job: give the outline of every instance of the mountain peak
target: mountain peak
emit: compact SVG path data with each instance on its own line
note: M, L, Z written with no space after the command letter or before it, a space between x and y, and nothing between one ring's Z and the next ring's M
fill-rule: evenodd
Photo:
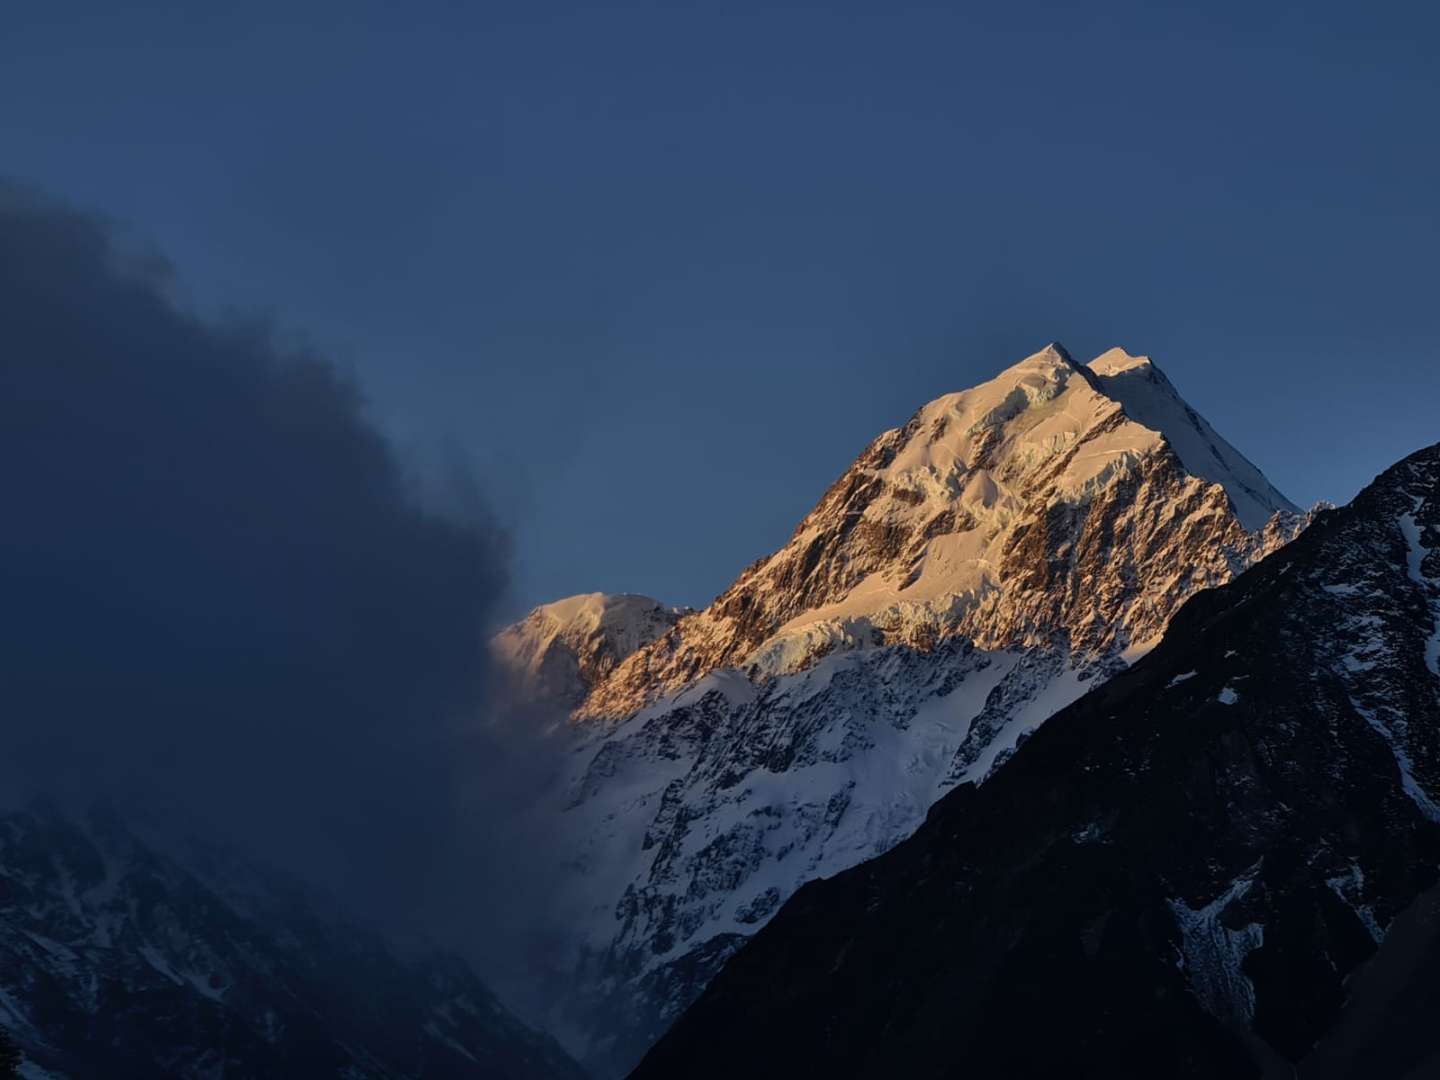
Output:
M650 597L637 594L608 594L597 592L568 597L535 607L526 617L497 633L492 644L495 656L528 693L569 707L579 703L590 688L623 660L670 629L689 609L668 608Z
M1274 487L1255 465L1218 434L1210 424L1185 401L1165 375L1148 356L1135 356L1116 346L1090 362L1088 368L1099 392L1120 404L1128 418L1162 435L1187 472L1223 487L1241 524L1249 531L1258 531L1276 512L1299 513L1299 508Z
M1058 341L1051 341L1044 348L1034 355L1034 357L1042 357L1059 361L1073 368L1081 367L1073 358L1067 349Z
M1306 524L1299 516L1248 530L1237 514L1221 460L1212 479L1191 468L1191 441L1226 449L1204 425L1150 364L1117 351L1086 367L1053 343L970 389L941 396L873 440L833 483L780 549L753 563L708 608L686 617L598 680L573 712L578 746L557 798L567 821L561 857L585 870L595 895L559 919L577 962L572 1001L576 1051L604 1072L627 1073L640 1049L794 890L891 846L921 822L930 804L950 787L988 780L1046 717L1146 652L1189 596L1228 580Z
M1090 361L1087 366L1096 376L1112 376L1131 370L1153 366L1150 356L1140 355L1130 355L1123 347L1115 346Z
M1057 381L1064 381L1072 372L1083 371L1083 366L1074 360L1065 347L1058 342L1051 342L1042 348L1006 368L985 385L1009 381L1013 376L1029 374L1038 372Z
M827 653L881 641L933 640L959 633L986 647L1032 643L1063 628L1077 647L1101 650L1154 637L1174 597L1139 599L1134 589L1115 610L1096 610L1094 581L1062 603L1044 566L1061 573L1079 557L1061 534L1080 530L1097 510L1130 518L1141 501L1164 520L1184 506L1184 520L1206 532L1205 555L1249 561L1252 546L1275 541L1262 533L1275 512L1297 509L1190 407L1149 360L1113 349L1088 366L1075 362L1059 343L1051 343L976 387L942 396L921 407L906 424L877 437L799 525L785 547L754 564L708 608L626 661L587 697L576 716L618 718L719 668L774 674L802 670ZM1181 578L1145 577L1157 590L1179 592L1210 583L1216 570L1190 568ZM1294 532L1298 516L1277 530ZM1136 539L1142 549L1155 549L1151 539Z

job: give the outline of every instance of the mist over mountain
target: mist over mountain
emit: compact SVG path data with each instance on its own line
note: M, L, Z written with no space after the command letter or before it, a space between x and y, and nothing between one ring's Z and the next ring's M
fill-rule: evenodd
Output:
M122 242L112 225L12 185L0 194L0 467L7 523L0 538L0 682L6 687L5 752L0 757L0 790L11 815L0 833L0 921L7 927L4 1021L37 1053L103 1045L90 1026L107 1013L95 986L139 995L192 970L202 989L183 997L193 1008L217 1011L266 1046L264 1023L235 969L175 959L195 949L144 921L133 893L135 865L169 860L143 902L181 913L193 938L213 951L228 897L205 899L167 850L198 837L326 895L338 918L429 950L441 945L473 950L508 931L505 912L535 896L514 858L527 839L506 817L539 760L498 716L486 642L508 574L509 542L463 475L425 490L367 417L360 391L320 354L283 345L264 323L200 321L173 300L169 267ZM69 869L24 855L45 833L23 816L35 800L72 816ZM113 860L73 831L97 804L147 827ZM164 1053L166 1075L199 1076L206 1044ZM79 1074L120 1076L129 1065L82 1055ZM69 959L33 949L26 934L44 932ZM70 922L34 918L68 896ZM254 1052L238 1052L234 1066L270 1076ZM262 921L248 932L286 936ZM390 1032L389 1038L424 1038L419 1030Z
M397 947L384 935L348 916L343 905L318 898L305 882L248 859L231 844L209 842L191 833L178 842L172 829L153 834L154 823L100 809L76 813L40 804L0 816L0 1020L25 1050L27 1080L102 1077L112 1080L185 1080L220 1075L247 1080L323 1077L454 1080L480 1075L508 1080L579 1080L584 1074L554 1041L528 1028L454 952L436 945Z

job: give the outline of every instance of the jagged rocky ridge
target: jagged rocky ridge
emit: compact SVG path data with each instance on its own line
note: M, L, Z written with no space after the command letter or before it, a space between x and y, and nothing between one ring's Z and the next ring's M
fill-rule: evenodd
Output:
M401 959L378 938L320 910L291 883L210 846L168 850L136 835L110 812L78 818L45 807L0 816L0 1026L10 1031L26 1055L26 1080L256 1080L330 1078L338 1080L442 1080L481 1076L514 1080L580 1080L584 1073L553 1040L528 1030L460 961L437 954Z
M800 885L883 852L913 831L935 799L955 784L988 777L1047 716L1111 674L1157 639L1176 608L1198 590L1223 583L1294 536L1305 521L1259 472L1193 412L1149 359L1114 350L1083 366L1052 345L973 390L941 397L872 443L824 496L781 550L753 565L707 609L683 617L597 680L574 712L578 745L557 807L567 839L562 847L579 879L574 907L557 918L570 947L553 971L558 1008L549 1024L600 1076L624 1073L726 960Z
M1346 508L1321 514L1302 537L1228 585L1190 599L1151 655L1049 720L989 784L961 786L937 805L917 834L887 854L829 880L807 884L731 962L634 1074L638 1077L735 1075L923 1076L1423 1077L1440 1071L1432 1014L1440 987L1440 445L1393 466Z

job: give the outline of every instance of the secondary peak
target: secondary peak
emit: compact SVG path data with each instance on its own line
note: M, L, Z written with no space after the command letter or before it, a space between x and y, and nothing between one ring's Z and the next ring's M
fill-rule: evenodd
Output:
M1117 346L1108 350L1089 362L1088 366L1094 374L1102 376L1113 375L1136 369L1153 366L1149 357L1142 355L1131 355L1122 348Z

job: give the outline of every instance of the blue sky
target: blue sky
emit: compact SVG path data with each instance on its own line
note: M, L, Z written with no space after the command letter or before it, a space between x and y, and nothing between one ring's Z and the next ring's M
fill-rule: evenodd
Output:
M202 311L257 310L336 357L363 380L375 416L420 455L451 439L472 457L500 513L516 527L514 607L586 589L644 591L675 602L703 604L744 565L774 547L871 436L941 393L971 385L1054 338L1085 358L1115 343L1154 356L1186 397L1296 501L1345 500L1391 460L1440 437L1440 352L1436 346L1440 69L1430 52L1440 21L1432 5L1075 5L598 5L399 3L112 4L22 0L8 5L0 47L0 172L112 217L174 260L185 301Z

